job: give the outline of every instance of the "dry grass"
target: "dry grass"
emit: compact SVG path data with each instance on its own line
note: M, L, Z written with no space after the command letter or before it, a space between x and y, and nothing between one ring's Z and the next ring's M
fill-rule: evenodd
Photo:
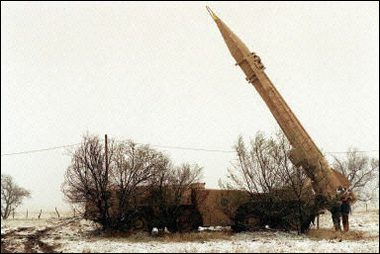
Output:
M315 229L311 229L307 234L308 237L313 240L325 240L323 239L330 240L336 239L343 240L373 240L377 238L379 236L366 236L365 232L353 230L347 232L341 231L336 231L332 229L318 229L320 230Z
M215 240L230 240L230 237L235 233L231 232L203 232L181 233L161 233L155 236L150 235L149 233L143 232L137 232L133 233L127 232L108 232L99 237L104 237L109 239L118 241L122 240L128 242L147 242L156 241L169 243L190 242L205 242Z
M263 253L267 253L268 251L269 250L264 247L260 247L257 249L251 250L253 249L249 249L242 247L233 247L233 248L226 250L224 249L212 248L208 250L207 249L207 253L252 253L254 250L254 252ZM178 253L200 253L202 252L199 248L195 247L192 247L188 248L184 248L178 251Z
M231 232L199 232L195 233L183 233L167 234L163 237L163 241L166 242L205 242L213 240L230 240L230 237L234 234Z
M130 242L148 242L154 240L154 239L149 233L145 232L127 232L113 231L109 231L105 233L101 233L101 231L97 232L95 238L106 238L112 240L119 240L117 241L124 240Z

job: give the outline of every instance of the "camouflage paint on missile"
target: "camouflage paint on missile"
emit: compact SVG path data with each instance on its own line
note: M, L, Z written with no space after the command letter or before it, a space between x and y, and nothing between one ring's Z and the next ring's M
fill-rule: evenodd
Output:
M290 158L295 165L305 168L307 174L313 182L313 187L316 192L322 194L327 195L331 197L335 195L337 189L343 187L347 189L351 184L344 175L329 167L328 163L325 158L301 124L285 101L267 76L264 71L265 68L261 61L260 57L253 52L251 53L247 47L228 27L209 7L206 7L211 16L217 25L228 48L236 63L246 75L246 80L254 86L269 108L274 117L289 141L293 148Z

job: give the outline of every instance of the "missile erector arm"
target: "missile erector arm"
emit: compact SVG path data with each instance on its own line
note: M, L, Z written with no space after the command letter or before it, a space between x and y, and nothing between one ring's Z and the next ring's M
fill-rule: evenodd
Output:
M214 14L210 8L206 7L208 11L218 27L227 46L236 63L246 75L246 80L253 85L268 107L293 148L289 157L295 166L302 166L305 170L307 175L312 181L314 190L318 193L331 198L336 198L337 190L342 188L349 189L350 183L344 175L333 169L329 166L327 161L280 94L264 72L265 68L257 54L250 52L246 45L229 29L219 17Z

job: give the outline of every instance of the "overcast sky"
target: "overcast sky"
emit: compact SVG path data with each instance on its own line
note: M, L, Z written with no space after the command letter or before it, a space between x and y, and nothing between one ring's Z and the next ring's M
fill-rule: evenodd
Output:
M1 2L1 154L53 147L78 143L85 132L119 139L128 138L140 143L224 150L231 150L238 136L253 137L257 131L263 131L269 135L278 129L278 125L255 89L245 81L242 71L236 66L215 24L205 9L206 3L263 61L267 74L321 150L325 152L346 151L350 146L363 150L379 150L379 3L329 2L324 3L274 2L170 2L166 3L96 2L16 2ZM1 157L1 172L12 175L21 186L31 190L32 196L21 209L66 209L60 190L64 172L70 161L63 148L49 151ZM195 162L204 167L204 180L209 188L218 188L218 179L224 177L234 157L233 153L163 149L176 163ZM378 158L378 151L367 154Z

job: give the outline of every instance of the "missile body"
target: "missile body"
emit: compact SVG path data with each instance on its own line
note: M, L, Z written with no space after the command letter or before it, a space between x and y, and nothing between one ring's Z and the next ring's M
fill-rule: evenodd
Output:
M312 181L314 190L318 193L333 198L336 196L336 190L342 187L348 189L351 184L344 175L331 168L325 158L285 101L265 73L265 68L257 54L251 53L245 44L226 26L222 20L218 17L207 7L207 9L217 25L228 48L236 63L242 70L245 74L247 81L253 85L264 101L292 146L292 150L290 156L291 161L297 166L302 166L305 170L307 175Z

